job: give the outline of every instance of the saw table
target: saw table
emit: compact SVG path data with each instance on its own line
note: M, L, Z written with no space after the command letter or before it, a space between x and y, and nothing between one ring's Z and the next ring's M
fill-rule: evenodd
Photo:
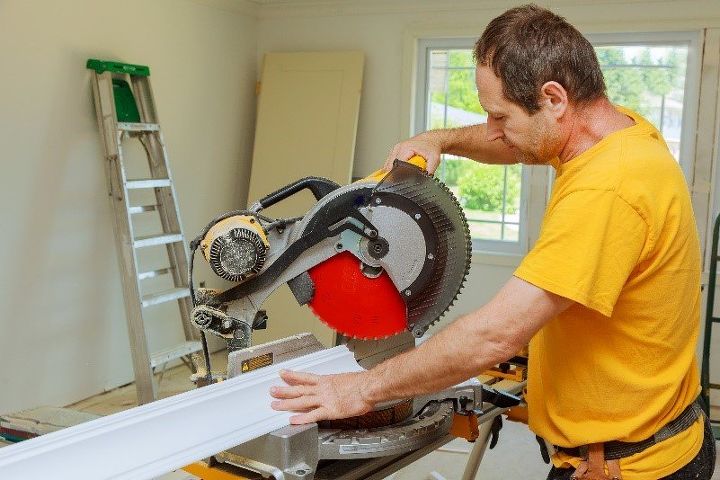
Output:
M475 379L442 391L389 405L380 405L375 412L351 419L285 427L213 455L204 465L198 464L189 467L195 472L219 470L225 473L231 471L241 478L253 478L251 472L280 480L306 480L383 478L459 436L485 445L498 415L518 402L524 383L487 376L481 382ZM264 368L269 364L302 358L325 349L312 334L307 333L232 352L228 356L227 377L234 378ZM350 339L345 344L360 365L366 368L415 345L414 338L407 333L372 342Z

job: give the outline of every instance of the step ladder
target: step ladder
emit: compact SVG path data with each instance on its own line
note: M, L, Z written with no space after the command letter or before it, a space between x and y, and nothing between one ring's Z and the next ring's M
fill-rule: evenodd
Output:
M702 395L704 400L704 406L706 413L711 421L713 434L716 439L720 439L720 420L715 418L710 418L710 391L720 389L720 384L711 382L710 371L710 364L712 345L712 333L714 325L720 322L720 318L714 315L715 296L716 290L718 261L720 263L720 253L717 246L720 242L720 216L718 216L714 223L709 271L705 325L702 359L701 376Z
M188 282L188 257L166 151L151 90L149 67L91 59L85 65L92 70L92 85L98 122L104 146L106 171L112 208L114 212L114 232L121 273L125 307L137 394L139 405L156 400L155 369L175 360L181 360L195 372L189 355L202 350L197 331L189 321L192 307ZM148 309L167 302L177 302L185 340L179 344L153 353L149 351L145 319ZM123 154L123 139L137 138L145 151L147 159L139 170L144 178L130 178L133 172ZM136 235L137 222L144 218L145 226L158 218L162 231L151 235ZM171 281L164 280L171 288L153 292L148 283L156 282L163 276L171 277ZM163 264L161 268L140 269L143 263ZM154 249L163 245L166 249Z

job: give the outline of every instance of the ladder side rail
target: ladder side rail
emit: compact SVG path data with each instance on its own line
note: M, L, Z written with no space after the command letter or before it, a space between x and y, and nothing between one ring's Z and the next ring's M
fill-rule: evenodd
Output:
M714 223L708 283L707 290L707 297L704 338L701 373L701 380L702 392L705 402L704 408L709 416L710 398L710 357L712 330L714 323L714 307L717 278L718 250L718 246L720 234L720 214L716 219Z
M141 121L145 123L152 123L159 124L159 120L155 104L154 97L150 83L149 77L141 76L133 76L131 79L131 84L140 115Z
M151 174L155 178L170 178L170 187L154 188L158 211L164 232L171 233L178 233L184 237L184 233L180 218L177 198L171 172L167 164L167 154L161 132L153 132L143 135L142 141L147 149ZM168 244L168 248L175 246L180 247L174 251L180 276L175 286L187 286L187 246L183 243Z
M112 76L108 71L101 74L93 74L93 84L96 112L100 121L99 126L105 148L106 158L105 164L111 204L114 214L113 228L116 240L116 250L120 267L126 318L138 400L140 404L148 403L156 399L154 380L140 302L140 290L138 282L135 252L132 242L133 229L128 210L129 204L124 186L125 176L121 160L120 134L117 130L117 123L113 95Z
M122 162L122 133L117 131L118 156L116 162L117 177L122 182L123 194L122 203L118 200L115 204L117 222L123 222L117 226L119 231L118 242L123 244L122 273L123 284L128 284L131 289L125 297L125 309L133 314L127 315L129 338L134 370L141 372L136 377L136 387L139 404L149 403L157 399L157 390L154 378L150 352L146 333L141 300L142 294L138 277L138 263L136 250L133 245L135 235L132 221L129 212L130 204L127 192L124 188L127 178L124 166Z
M147 152L151 174L153 178L165 178L170 179L170 188L154 188L158 212L164 232L178 232L185 238L180 218L178 201L172 176L168 161L168 155L161 129L156 132L150 132L140 137ZM159 123L152 90L149 77L132 77L132 84L142 121L150 123ZM175 286L189 288L187 275L188 269L188 252L186 242L170 244L166 246L169 259L174 268L172 272L173 281ZM199 340L199 335L198 331L191 322L192 300L188 297L178 299L184 334L187 340Z
M112 85L112 76L110 72L106 72L101 74L93 73L91 82L93 90L93 95L97 118L106 158L115 157L119 154L115 143L116 121L117 115L115 107Z
M150 169L153 177L171 178L170 187L154 189L158 207L158 211L162 226L165 231L179 232L185 238L180 218L178 202L170 169L167 163L167 154L161 130L145 136L150 162ZM189 288L188 281L188 254L186 242L166 244L167 251L171 264L175 266L171 273L175 287L184 287ZM192 303L189 297L177 299L181 313L183 328L186 340L195 340L199 338L198 331L191 322Z

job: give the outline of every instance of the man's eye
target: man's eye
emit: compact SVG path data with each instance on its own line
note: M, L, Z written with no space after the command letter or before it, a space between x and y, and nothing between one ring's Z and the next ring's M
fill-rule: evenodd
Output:
M502 120L506 117L503 115L494 115L493 118L495 120Z

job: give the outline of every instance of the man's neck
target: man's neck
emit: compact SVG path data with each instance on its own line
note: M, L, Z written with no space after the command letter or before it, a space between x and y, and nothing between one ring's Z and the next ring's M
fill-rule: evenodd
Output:
M565 143L558 156L563 164L583 153L611 133L630 127L635 124L634 120L617 110L608 99L604 98L582 107L575 107L573 111L569 112L568 121L569 132Z

